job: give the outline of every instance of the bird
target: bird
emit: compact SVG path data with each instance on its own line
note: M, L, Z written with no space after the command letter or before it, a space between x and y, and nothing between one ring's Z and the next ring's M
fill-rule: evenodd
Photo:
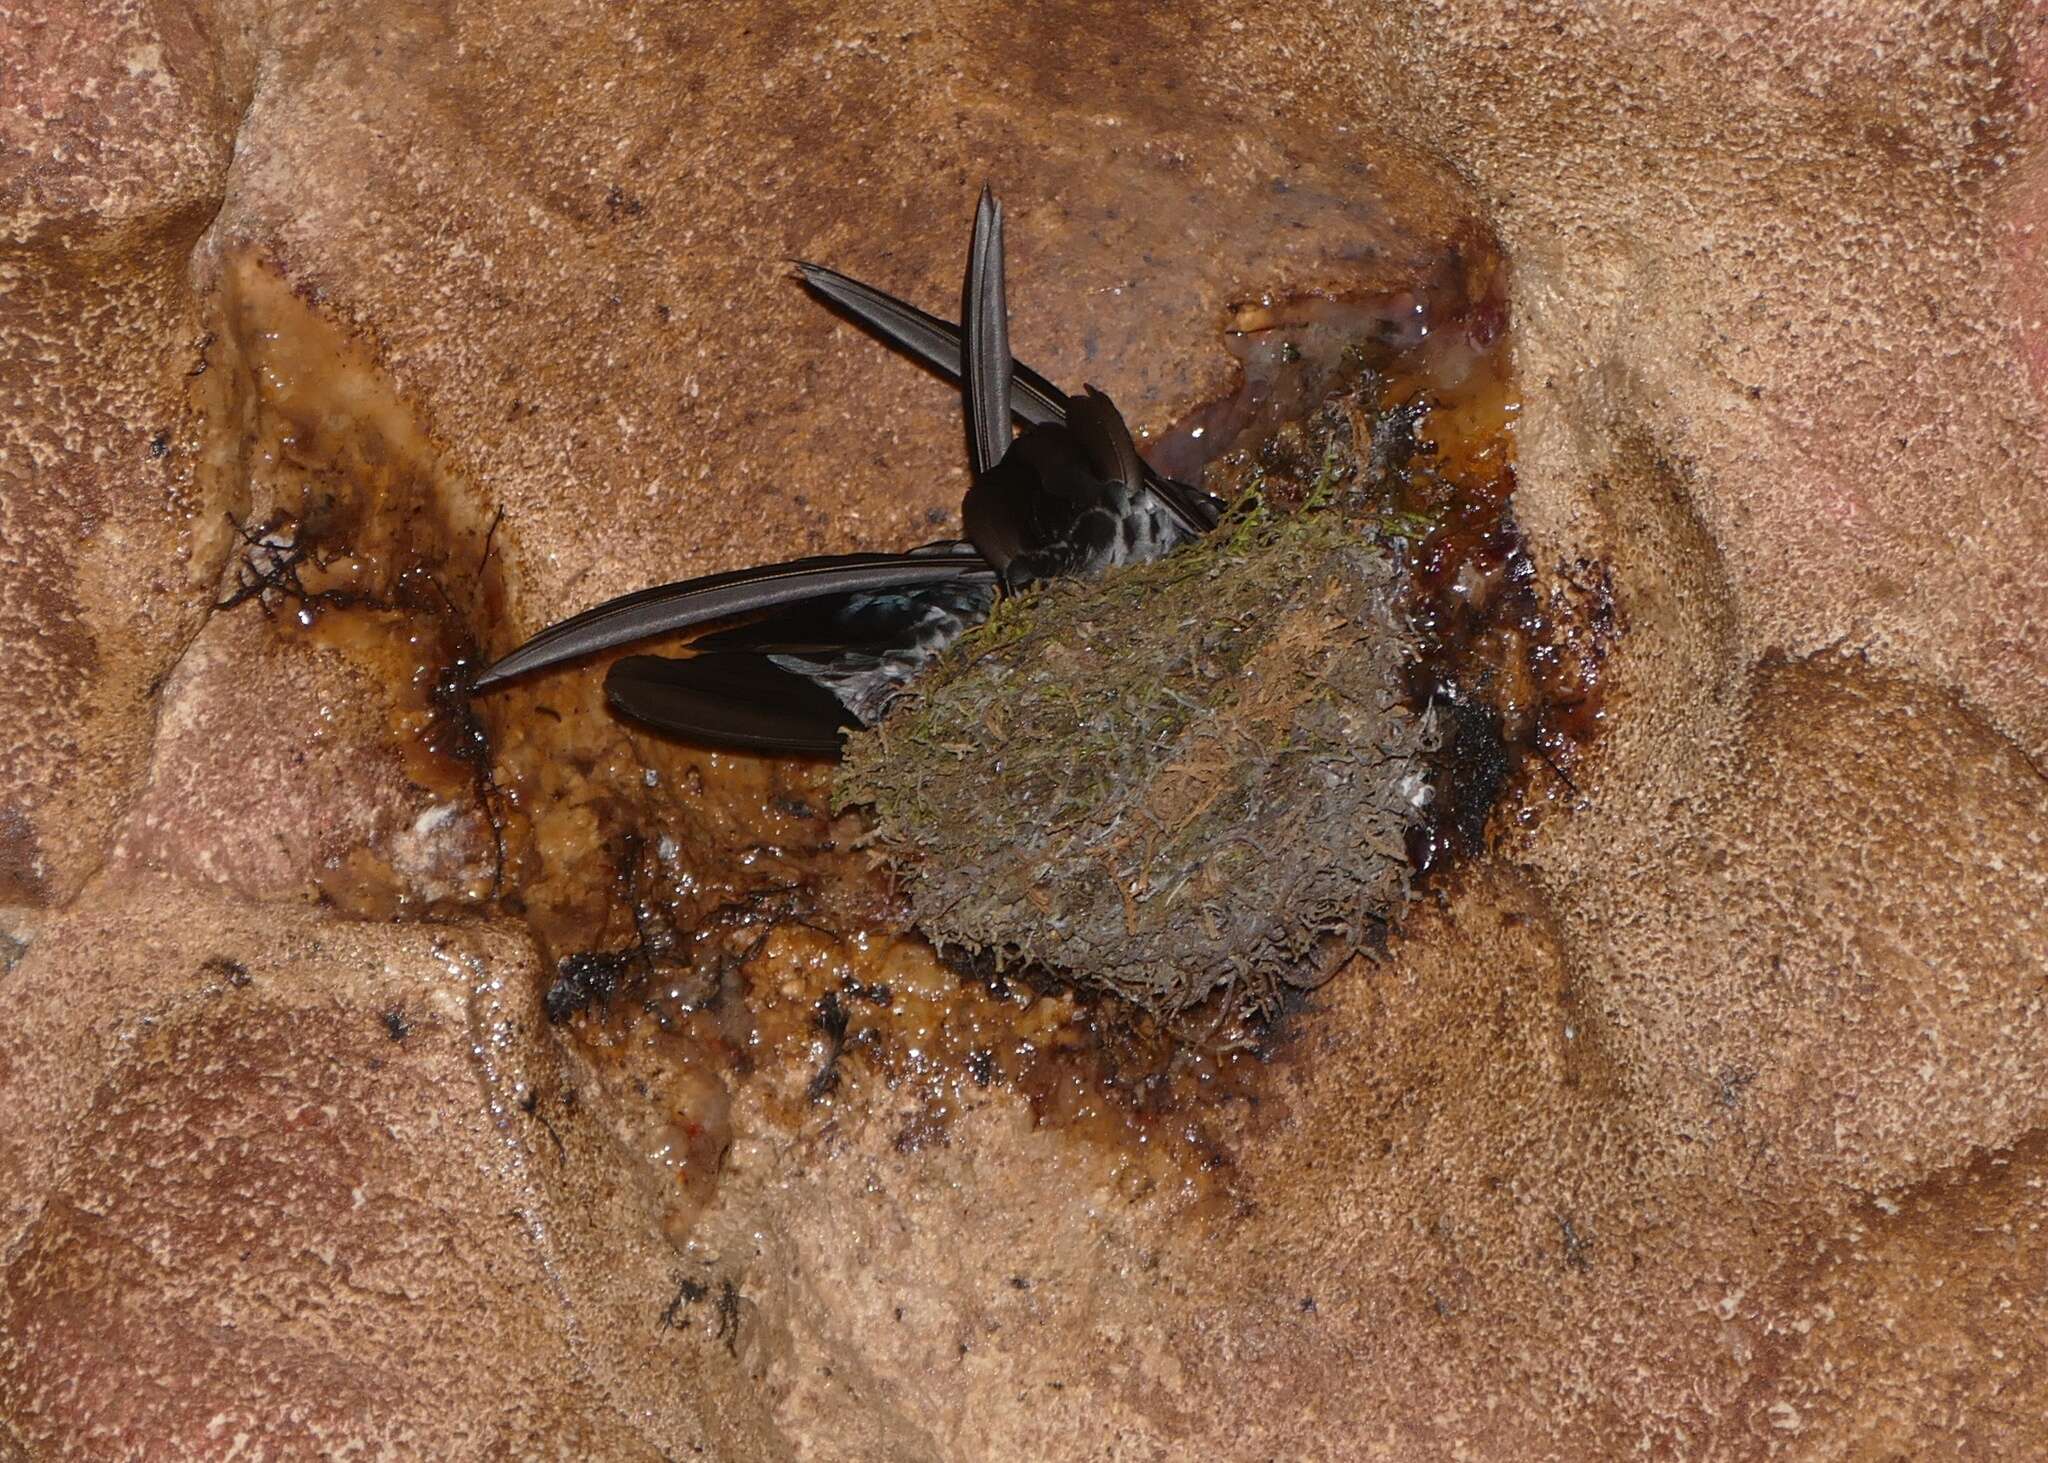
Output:
M973 476L961 508L965 538L935 541L906 551L813 556L648 588L609 601L549 627L484 669L471 683L473 693L596 652L715 621L742 620L693 640L688 657L632 655L612 664L604 683L608 704L628 718L687 740L728 749L790 755L837 755L845 731L874 725L923 666L991 613L997 599L1048 579L1095 576L1126 565L1149 562L1212 530L1221 517L1222 501L1149 468L1112 400L1092 386L1072 397L1010 355L1001 204L985 184L973 219L959 327L823 265L792 260L807 289L869 331L962 385Z

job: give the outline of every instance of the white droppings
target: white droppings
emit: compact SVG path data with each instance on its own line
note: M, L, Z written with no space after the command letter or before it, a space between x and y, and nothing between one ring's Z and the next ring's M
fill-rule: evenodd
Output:
M414 822L412 832L415 837L424 838L450 821L458 810L454 803L442 803L431 807L421 813Z

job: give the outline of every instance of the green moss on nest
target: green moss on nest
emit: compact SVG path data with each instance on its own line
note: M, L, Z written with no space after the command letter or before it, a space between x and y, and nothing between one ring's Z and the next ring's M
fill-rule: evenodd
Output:
M1403 704L1402 667L1414 641L1395 605L1400 576L1384 554L1333 511L1278 517L1255 508L1166 560L1088 583L1055 583L1014 599L924 676L882 726L851 738L838 787L842 804L872 806L880 843L905 872L920 927L943 945L964 945L1113 991L1163 1019L1215 1008L1218 1019L1271 1013L1287 990L1323 980L1407 897L1406 831L1423 797L1430 728Z

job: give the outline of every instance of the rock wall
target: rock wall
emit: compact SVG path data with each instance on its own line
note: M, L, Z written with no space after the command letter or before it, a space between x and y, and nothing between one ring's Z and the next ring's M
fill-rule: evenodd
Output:
M2043 494L2042 8L2032 5L1483 5L698 7L66 2L0 28L0 913L0 1095L0 1453L98 1457L378 1447L447 1455L932 1457L1231 1456L2019 1456L2042 1449L2048 835L2048 511ZM1009 204L1016 340L1056 380L1096 380L1151 431L1227 386L1226 309L1261 295L1394 284L1475 225L1497 235L1512 268L1521 514L1544 564L1606 559L1626 626L1586 806L1515 834L1414 919L1389 962L1326 987L1240 1134L1232 1207L1147 1185L997 1093L921 1146L886 1090L791 1123L766 1084L738 1095L720 1192L688 1247L665 1241L597 1114L527 1102L573 1085L577 1062L542 1022L531 943L477 897L475 808L424 826L447 787L405 760L400 690L358 646L285 655L212 606L299 437L343 429L396 455L439 532L465 544L502 510L492 574L463 610L494 649L604 594L761 557L929 537L956 509L965 473L948 398L818 311L785 279L785 256L817 257L924 301L951 297L967 200L987 175ZM237 278L277 280L367 363L281 432L251 362L289 312L237 316ZM433 924L338 904L317 870L358 844L446 895Z

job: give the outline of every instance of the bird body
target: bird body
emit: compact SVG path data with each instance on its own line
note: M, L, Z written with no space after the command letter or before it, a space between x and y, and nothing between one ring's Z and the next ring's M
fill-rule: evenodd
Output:
M919 669L990 614L998 594L1050 578L1093 575L1157 558L1215 526L1219 502L1148 468L1113 402L1092 387L1072 398L1009 355L1000 206L985 187L977 210L964 288L965 314L961 328L820 265L796 266L813 291L892 344L963 383L975 479L962 505L967 540L933 543L902 553L823 556L714 575L626 595L549 628L483 671L473 686L480 690L569 659L663 633L744 615L747 621L697 638L688 658L633 656L617 661L606 676L607 698L622 713L662 730L716 745L786 753L837 753L844 729L874 724Z

